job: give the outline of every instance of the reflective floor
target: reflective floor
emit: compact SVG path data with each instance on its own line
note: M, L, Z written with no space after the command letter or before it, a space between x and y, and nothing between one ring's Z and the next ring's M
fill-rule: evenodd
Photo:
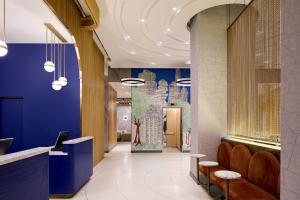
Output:
M209 200L211 199L203 188L197 185L192 179L189 174L190 164L190 160L187 154L181 153L175 149L165 149L163 153L149 153L145 154L139 153L130 154L130 144L126 143L123 143L116 146L112 152L106 155L104 160L94 169L94 174L90 181L89 181L73 199L80 200L165 200L180 200L184 199L189 200Z

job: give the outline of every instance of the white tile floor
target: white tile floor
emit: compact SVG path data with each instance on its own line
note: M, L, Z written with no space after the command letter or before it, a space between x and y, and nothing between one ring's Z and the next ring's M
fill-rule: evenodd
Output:
M145 154L138 153L130 154L130 144L126 143L117 145L112 152L106 155L104 160L100 164L95 167L93 176L90 180L73 199L76 200L183 200L209 200L211 199L203 188L197 185L192 179L189 174L190 162L188 155L168 148L164 153L149 153Z

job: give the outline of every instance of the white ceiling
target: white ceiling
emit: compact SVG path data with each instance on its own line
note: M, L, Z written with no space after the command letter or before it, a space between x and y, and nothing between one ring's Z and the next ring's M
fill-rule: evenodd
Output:
M117 93L117 98L131 98L131 87L129 86L125 86L120 83L122 82L110 82L109 84L112 86Z
M65 27L52 12L46 5L43 0L6 0L6 9L7 43L45 43L45 39L46 35L44 23L51 23L71 44L72 38L68 31ZM0 0L0 38L1 40L3 37L3 0Z
M196 14L208 8L223 4L236 3L244 3L244 0L97 0L100 10L101 15L100 20L100 25L96 30L103 44L112 60L110 64L112 68L128 68L145 66L150 67L190 67L185 63L190 60L190 34L186 27L188 21ZM246 0L248 3L250 0Z

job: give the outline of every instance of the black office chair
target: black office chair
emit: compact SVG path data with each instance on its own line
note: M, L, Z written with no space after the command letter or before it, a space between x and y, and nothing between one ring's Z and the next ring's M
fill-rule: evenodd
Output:
M51 151L62 151L63 146L63 142L67 140L69 136L69 131L61 131L61 133L60 131L56 141L54 148L51 149Z
M5 154L6 150L10 147L14 139L15 138L7 138L3 139L0 139L0 156Z

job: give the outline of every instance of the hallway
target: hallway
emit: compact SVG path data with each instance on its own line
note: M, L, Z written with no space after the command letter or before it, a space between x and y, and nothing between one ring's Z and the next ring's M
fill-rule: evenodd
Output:
M130 153L130 143L125 143L123 144L118 144L111 153L106 154L105 158L99 165L95 167L93 176L90 180L73 199L78 200L149 200L178 200L182 199L193 200L207 200L212 199L207 195L206 191L196 184L189 175L190 161L188 155L168 149L163 153L133 153L135 154Z

